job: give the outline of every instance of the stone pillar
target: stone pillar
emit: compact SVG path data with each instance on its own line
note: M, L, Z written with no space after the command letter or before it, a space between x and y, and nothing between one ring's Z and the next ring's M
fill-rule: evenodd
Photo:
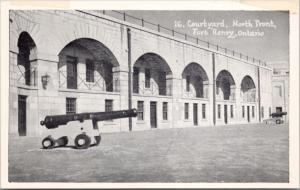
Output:
M209 81L203 81L203 98L208 98L210 96L209 91Z
M144 94L145 84L145 68L141 67L139 67L139 94Z
M121 70L119 71L120 87L120 109L128 109L128 71L126 70ZM120 119L120 131L129 131L129 125L128 118L123 118L125 119Z
M9 134L17 135L18 133L18 93L17 82L18 78L19 78L17 73L18 71L17 64L17 60L18 52L14 52L14 51L9 53L9 75L10 79L9 80L10 84L9 89Z
M173 95L172 88L173 90L173 85L172 74L170 74L166 76L166 95L168 96L172 96Z
M182 97L182 88L181 86L182 82L181 78L173 78L172 81L172 97L173 101L172 116L172 127L181 127L183 124L183 119L182 115L184 110L183 109L183 102L181 101ZM169 80L171 80L170 78Z
M112 68L113 76L113 92L120 92L120 68L118 67L114 67Z
M49 55L45 53L41 53L38 57L37 64L37 76L38 98L37 102L38 106L38 113L39 113L37 121L39 129L38 133L41 134L46 131L45 127L39 127L39 123L46 115L61 114L65 114L65 102L64 97L59 97L58 88L58 56L54 55ZM48 75L48 82L43 84L42 78Z

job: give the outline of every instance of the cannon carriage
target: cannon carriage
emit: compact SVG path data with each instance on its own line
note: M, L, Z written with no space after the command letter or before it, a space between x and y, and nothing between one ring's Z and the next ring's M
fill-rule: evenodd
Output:
M42 144L43 148L47 149L52 148L56 146L64 146L73 141L69 141L69 138L73 139L74 147L78 149L84 149L89 147L92 145L99 145L101 139L100 130L99 132L98 122L102 121L122 118L135 117L138 115L136 109L128 109L130 110L125 110L106 112L95 112L74 114L62 115L56 115L46 116L45 119L40 122L40 124L48 129L51 134L46 137L42 140ZM67 136L64 134L68 134Z

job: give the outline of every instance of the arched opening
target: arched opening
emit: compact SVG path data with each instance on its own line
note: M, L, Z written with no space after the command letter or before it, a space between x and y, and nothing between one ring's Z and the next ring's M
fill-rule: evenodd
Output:
M18 42L18 47L19 51L18 55L17 64L21 73L21 77L19 77L19 81L17 81L22 83L22 84L35 86L36 84L36 53L37 49L35 43L31 37L27 32L22 32L19 37Z
M255 102L256 98L256 88L252 78L248 75L244 77L241 84L241 90L242 100L245 102Z
M185 93L184 94L188 96L200 98L207 98L208 96L208 77L205 71L199 64L195 63L190 63L190 64L186 66L182 74L183 84L185 88Z
M236 90L235 82L231 74L226 70L221 70L217 76L216 83L216 91L217 99L226 100L235 100L235 88Z
M172 95L172 72L169 66L165 60L160 56L154 53L146 53L137 59L134 65L133 70L133 93L149 94L158 95Z
M110 50L100 42L93 39L85 38L81 38L73 41L68 44L60 51L59 56L59 63L58 67L59 71L59 87L62 88L74 89L91 90L109 91L110 92L114 91L115 92L119 91L119 64L116 58Z

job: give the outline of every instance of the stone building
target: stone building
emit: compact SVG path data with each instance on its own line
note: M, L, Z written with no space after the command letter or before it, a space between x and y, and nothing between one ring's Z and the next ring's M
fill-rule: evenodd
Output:
M187 36L183 39L171 34L162 33L158 24L158 30L146 28L142 19L142 26L93 11L10 11L10 101L10 133L15 134L32 136L41 135L47 130L38 124L46 115L104 111L127 109L131 107L138 109L138 117L132 119L132 123L127 119L119 119L102 122L100 128L102 132L115 131L144 130L155 128L194 127L249 123L257 123L261 121L261 108L270 109L272 105L272 89L271 85L272 69L262 62L250 57L209 44L205 45L187 40Z
M271 111L272 113L277 112L287 112L287 115L283 117L286 123L287 122L289 121L289 64L285 62L271 62L270 65L273 69L272 82L272 110L269 110L269 114Z

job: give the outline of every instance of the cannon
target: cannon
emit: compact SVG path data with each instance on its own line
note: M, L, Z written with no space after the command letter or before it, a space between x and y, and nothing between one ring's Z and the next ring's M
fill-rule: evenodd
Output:
M282 118L284 115L287 115L287 112L277 112L270 114L270 117L273 118L274 121L275 119L275 123L278 124L282 124L284 122Z
M93 145L99 145L101 140L101 136L99 131L98 122L108 120L118 119L121 118L136 117L137 113L136 109L130 109L128 110L124 110L105 112L96 112L84 113L61 115L54 115L46 116L45 119L40 122L40 124L48 129L52 130L53 134L49 135L42 140L42 145L44 149L48 149L52 148L56 146L66 146L69 142L68 136L60 136L67 133L74 139L74 144L75 148L80 149L85 149ZM90 138L94 136L94 139ZM59 136L62 137L55 138Z
M288 112L277 112L273 113L269 115L271 117L262 121L267 124L269 123L273 123L280 124L284 123L283 116L288 114L286 113Z

